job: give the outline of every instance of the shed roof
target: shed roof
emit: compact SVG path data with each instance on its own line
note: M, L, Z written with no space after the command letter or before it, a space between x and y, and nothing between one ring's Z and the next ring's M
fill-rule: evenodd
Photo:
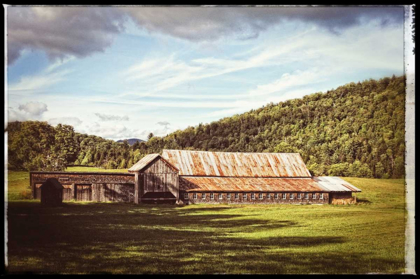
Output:
M210 191L221 192L245 192L243 191L256 192L342 192L346 191L357 192L361 190L337 177L333 177L328 188L325 185L324 179L312 178L261 178L239 177L209 177L187 176L181 177L180 189L189 192L206 192Z
M179 175L200 176L233 177L311 177L310 173L303 161L299 153L249 153L227 152L192 151L186 150L163 150L162 157L174 166L180 171Z
M342 179L338 177L329 177L323 176L325 177L315 177L313 178L316 183L322 188L328 191L329 192L361 192L361 190L353 185Z
M146 167L147 165L155 159L161 156L158 154L149 154L145 156L130 168L128 170L129 172L134 171L139 171Z
M40 188L44 187L48 185L53 187L57 189L62 189L64 188L60 182L55 178L48 178L40 187Z

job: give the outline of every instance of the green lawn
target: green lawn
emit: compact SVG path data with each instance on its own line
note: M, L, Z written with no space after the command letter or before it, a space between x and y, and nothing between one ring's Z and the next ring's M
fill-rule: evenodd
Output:
M34 272L38 273L271 273L404 273L404 243L405 215L404 180L387 180L352 178L344 178L364 191L356 195L361 202L356 205L193 205L182 207L167 205L141 205L114 203L85 203L67 202L60 208L43 208L38 201L10 201L8 205L8 273ZM24 173L9 173L9 191L25 183Z
M67 167L66 171L71 172L119 172L126 173L128 172L127 169L104 169L96 167Z

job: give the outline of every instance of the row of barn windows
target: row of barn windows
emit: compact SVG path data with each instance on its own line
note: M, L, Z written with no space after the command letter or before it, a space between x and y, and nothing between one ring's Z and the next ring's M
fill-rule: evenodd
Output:
M267 193L265 198L270 199L273 195L274 199L279 199L281 196L281 199L287 199L287 197L286 193L282 193L281 195L278 193L270 194L272 193ZM296 195L297 199L302 199L302 194L304 199L309 199L309 193L297 193ZM251 193L250 199L252 200L256 200L256 193ZM289 199L292 200L295 198L295 194L290 192ZM211 200L215 200L215 196L214 193L210 193L209 195ZM244 193L242 195L243 200L247 200L248 196L248 194ZM259 193L258 195L258 199L264 199L263 193ZM323 201L324 197L323 193L319 193L319 199ZM202 199L206 199L207 197L207 193L202 193ZM234 195L235 199L239 199L239 193L234 193ZM312 198L313 200L317 198L317 197L316 193L312 193ZM218 199L223 199L223 195L224 194L220 193L218 195ZM193 193L193 199L197 199L197 193ZM231 193L227 193L227 199L231 199ZM188 193L185 193L184 196L185 199L188 199ZM216 197L217 199L217 194Z

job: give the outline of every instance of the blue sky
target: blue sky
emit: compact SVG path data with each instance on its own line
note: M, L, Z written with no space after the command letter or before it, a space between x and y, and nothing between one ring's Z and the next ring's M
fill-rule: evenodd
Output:
M175 130L210 122L261 107L270 102L278 102L332 89L347 83L404 74L403 51L404 10L402 6L390 7L233 7L229 8L197 7L7 7L7 46L8 50L7 81L8 121L36 120L47 121L53 125L60 123L73 125L76 131L96 135L115 140L134 137L145 139L150 131L161 137Z

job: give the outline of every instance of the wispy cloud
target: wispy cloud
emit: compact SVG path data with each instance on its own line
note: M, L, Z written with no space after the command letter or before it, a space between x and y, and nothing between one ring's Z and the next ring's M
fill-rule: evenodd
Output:
M300 56L293 56L287 55L292 51L304 47L307 42L302 36L315 29L311 29L300 34L300 39L289 38L283 45L272 47L274 46L267 47L250 57L245 57L242 59L234 59L209 57L193 59L190 61L184 61L178 58L173 54L167 57L154 59L148 59L133 65L127 70L120 74L128 82L132 82L132 87L137 87L141 86L148 93L142 93L138 96L145 96L152 95L156 92L162 91L184 84L194 81L223 75L253 68L270 66L289 63L303 58ZM135 89L128 93L135 95Z
M52 118L48 120L48 123L54 126L60 124L65 124L70 125L77 128L83 121L81 120L77 117L60 117L56 118Z
M45 89L64 80L66 75L72 72L71 70L62 70L60 71L56 71L50 72L46 71L38 75L29 76L25 76L21 78L21 80L8 86L8 90L11 92L18 91L35 91Z
M95 113L96 117L97 115L99 119L100 118L101 121L128 121L129 119L129 117L125 115L124 116L112 115L107 114Z
M278 79L270 83L256 86L258 87L248 92L249 96L258 96L267 95L278 92L283 92L291 88L300 86L304 85L307 86L312 84L326 81L330 71L329 70L319 71L316 68L311 70L303 71L298 70L291 74L287 73L283 74L280 79Z
M123 125L112 125L105 123L100 123L95 122L93 123L87 124L83 127L79 128L81 133L87 133L97 135L108 139L117 140L129 138L138 138L143 139L141 138L142 132L138 129L134 129L128 128Z

